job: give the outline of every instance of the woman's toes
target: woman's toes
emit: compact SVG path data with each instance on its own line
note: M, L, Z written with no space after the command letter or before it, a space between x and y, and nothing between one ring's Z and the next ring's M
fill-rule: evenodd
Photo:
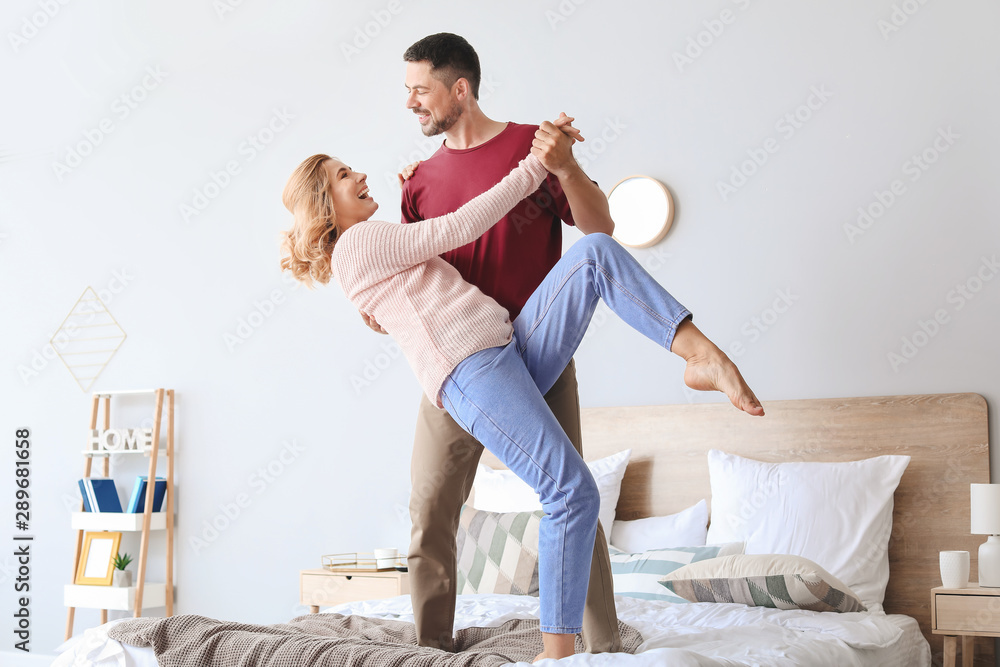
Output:
M750 398L745 401L742 409L749 414L756 416L763 416L764 412L763 408L755 398Z
M754 416L763 416L764 410L742 377L734 363L720 351L718 355L708 358L691 358L685 370L684 381L690 388L703 391L719 391L725 393L735 407Z

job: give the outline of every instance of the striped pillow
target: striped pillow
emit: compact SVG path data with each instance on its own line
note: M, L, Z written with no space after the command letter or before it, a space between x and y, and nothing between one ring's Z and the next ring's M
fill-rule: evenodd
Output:
M644 599L661 600L677 603L689 602L658 582L665 576L691 563L719 557L743 553L744 542L731 543L690 547L675 547L651 550L640 553L627 553L612 547L610 555L614 592L619 595Z
M539 591L538 559L539 527L544 511L499 513L479 510L464 504L461 512L457 540L458 578L456 591L460 594L497 593L538 596Z
M866 607L848 586L809 559L790 555L736 555L678 569L660 580L661 585L691 602L720 602L781 609L802 609L823 612L844 612L867 611Z

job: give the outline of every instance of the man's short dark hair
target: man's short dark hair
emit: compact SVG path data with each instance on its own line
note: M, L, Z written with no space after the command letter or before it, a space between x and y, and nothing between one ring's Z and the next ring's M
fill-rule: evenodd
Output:
M403 59L407 62L430 61L432 74L450 88L460 78L465 78L469 82L474 98L478 100L481 72L478 56L472 46L463 37L450 33L437 33L423 38L413 44L404 52Z

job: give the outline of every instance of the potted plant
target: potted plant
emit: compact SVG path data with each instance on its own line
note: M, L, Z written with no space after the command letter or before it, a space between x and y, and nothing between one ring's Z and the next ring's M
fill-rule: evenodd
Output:
M113 573L113 577L112 586L127 587L132 586L132 572L125 569L132 559L127 553L115 555L114 562L115 569Z

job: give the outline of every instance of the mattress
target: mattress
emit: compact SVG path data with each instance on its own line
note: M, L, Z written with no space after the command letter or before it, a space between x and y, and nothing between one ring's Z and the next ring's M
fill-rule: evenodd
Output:
M614 596L620 620L635 627L645 639L637 654L578 654L557 663L574 666L618 664L637 667L669 665L679 667L785 667L808 665L812 667L930 667L930 648L913 617L868 612L842 614L746 607L738 604L678 604ZM152 649L124 645L107 637L108 628L125 619L118 619L91 629L65 643L52 667L89 666L158 667ZM536 618L539 610L537 597L505 595L460 595L457 600L455 630L472 626L493 627L513 618ZM380 600L350 603L327 609L321 613L351 614L408 621L413 619L409 595Z

